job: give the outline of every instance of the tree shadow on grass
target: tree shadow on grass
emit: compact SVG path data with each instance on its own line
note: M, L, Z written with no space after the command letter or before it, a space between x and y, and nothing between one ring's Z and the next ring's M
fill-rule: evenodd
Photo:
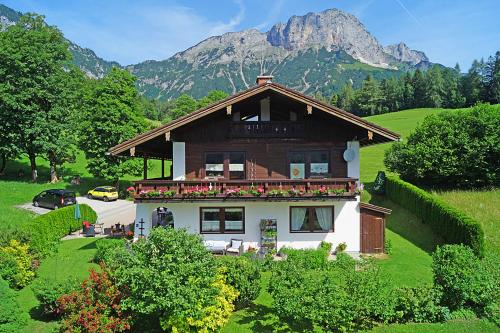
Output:
M374 194L371 190L372 183L366 183L366 189L371 195L370 203L376 205L392 209L392 213L386 217L386 228L394 232L428 253L431 253L435 250L436 246L444 244L444 240L433 231L429 225L427 225L416 216L409 211L395 203L383 195Z
M41 305L37 305L39 306L34 307L29 310L29 314L32 319L34 320L48 323L49 322L53 322L58 321L56 320L58 319L53 316L46 315L44 311L43 310L43 306Z
M98 240L94 240L94 241L83 246L77 249L78 250L88 250L97 249L96 242Z
M296 321L288 318L284 319L279 317L278 316L271 307L259 304L254 304L238 314L238 318L234 320L234 322L247 327L253 332L260 333L292 332L314 332L314 327L310 321Z

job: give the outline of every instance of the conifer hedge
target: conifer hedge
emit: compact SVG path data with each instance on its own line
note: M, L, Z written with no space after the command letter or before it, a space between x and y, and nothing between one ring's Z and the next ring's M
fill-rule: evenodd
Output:
M28 242L33 253L38 257L43 257L51 253L55 250L57 244L61 238L73 232L82 228L82 221L88 221L92 224L96 222L97 218L96 212L89 206L85 204L80 204L81 218L77 220L74 216L75 205L58 209L37 217L30 222L25 226L25 230L28 235Z
M416 186L392 176L388 176L386 182L386 195L393 201L399 204L421 218L422 222L427 224L448 243L459 244L463 244L472 248L476 255L482 257L484 254L484 233L481 226L477 221Z

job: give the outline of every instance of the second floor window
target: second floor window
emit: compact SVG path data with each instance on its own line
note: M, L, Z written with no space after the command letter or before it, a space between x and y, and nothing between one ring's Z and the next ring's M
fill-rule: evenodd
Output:
M290 179L320 178L327 178L330 176L329 155L328 151L312 151L308 152L291 152L289 155L289 165Z
M214 178L237 179L245 179L245 166L246 162L245 153L241 152L211 152L205 154L205 177Z

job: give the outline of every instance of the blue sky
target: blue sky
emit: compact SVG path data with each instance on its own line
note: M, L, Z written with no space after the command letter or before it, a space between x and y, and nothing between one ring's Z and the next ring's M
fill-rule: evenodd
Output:
M291 15L301 15L330 8L337 8L356 15L372 34L384 45L405 41L410 47L426 52L431 61L451 66L458 62L463 70L468 69L473 59L490 56L500 48L500 0L333 0L327 1L279 0L224 0L202 1L146 0L140 1L120 0L0 0L4 5L23 12L31 11L45 15L48 22L59 27L67 38L84 47L90 48L105 59L117 61L124 65L136 63L149 59L162 60L189 47L212 35L252 28L267 31L275 22L285 22Z

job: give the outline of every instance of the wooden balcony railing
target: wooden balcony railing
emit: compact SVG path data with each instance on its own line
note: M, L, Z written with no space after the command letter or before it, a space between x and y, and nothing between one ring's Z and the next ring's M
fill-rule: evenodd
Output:
M287 179L241 180L188 180L184 181L166 180L145 180L135 181L130 193L136 201L159 201L163 202L187 200L187 201L226 200L288 200L336 198L352 199L359 193L356 184L357 179L349 178L331 178L327 179L313 179L295 180Z
M283 121L240 121L236 122L231 122L230 129L230 136L233 138L299 138L305 136L305 125L303 122Z

